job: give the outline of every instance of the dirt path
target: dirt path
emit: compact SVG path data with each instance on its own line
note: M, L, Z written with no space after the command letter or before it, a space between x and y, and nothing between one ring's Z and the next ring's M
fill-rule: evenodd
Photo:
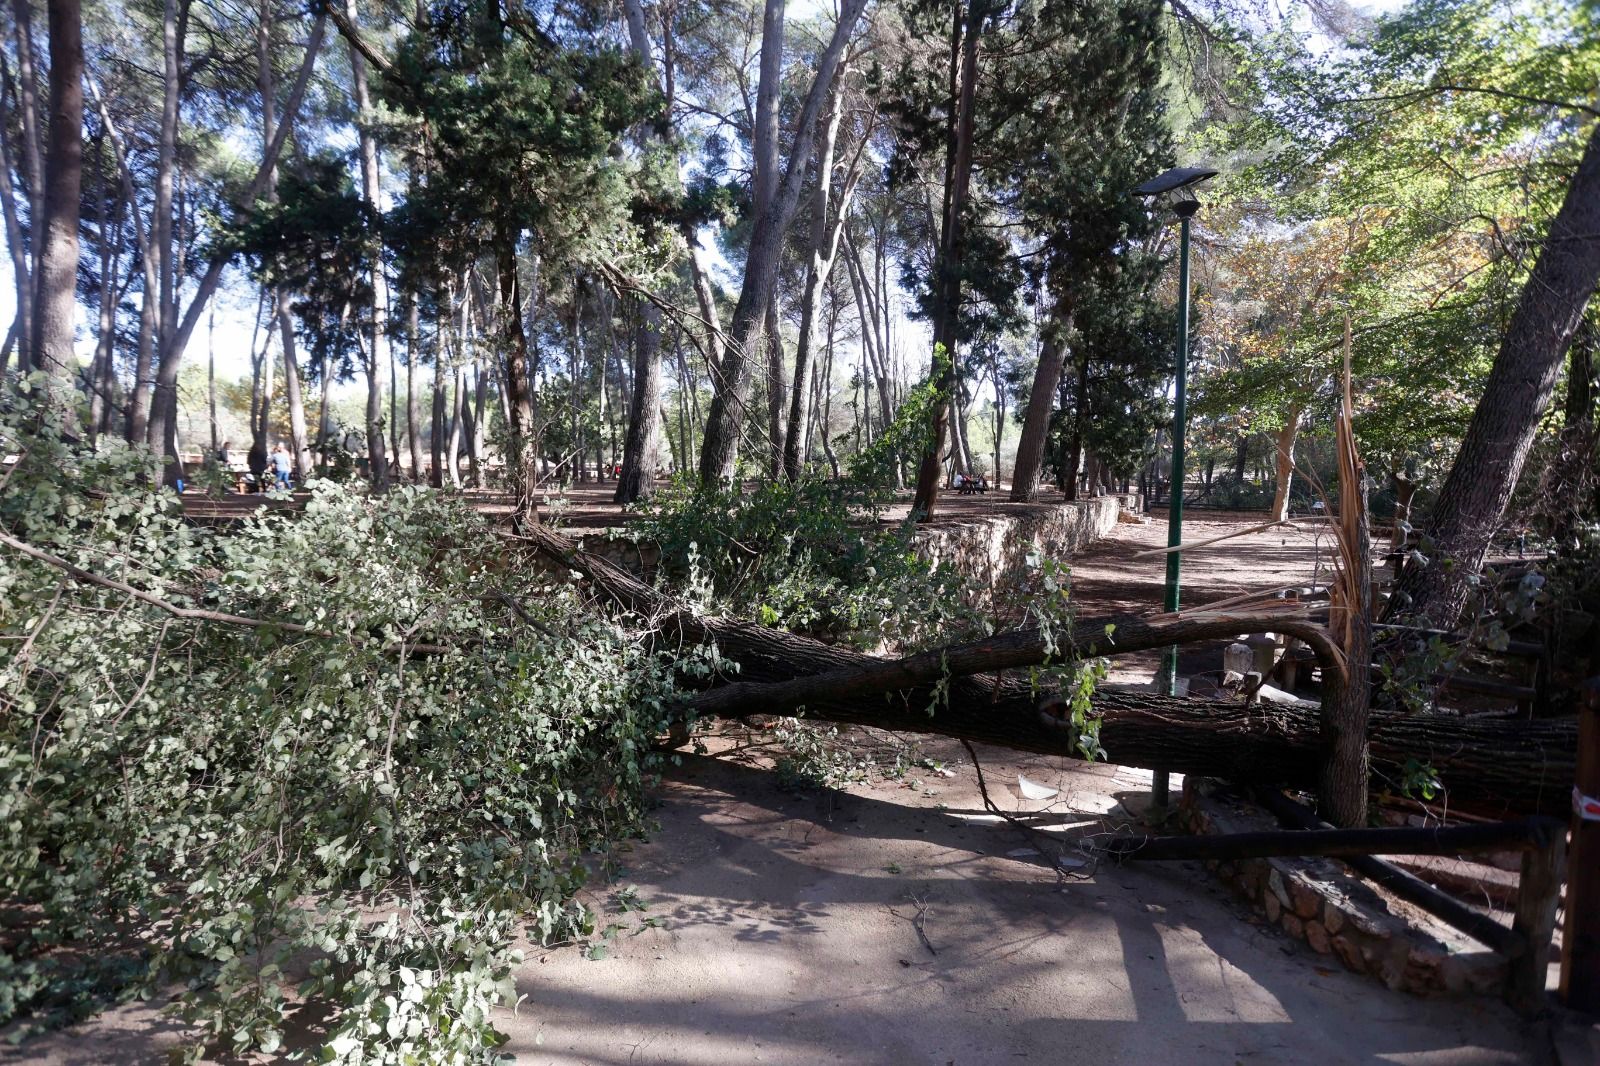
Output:
M880 775L842 790L785 791L762 752L741 750L736 739L711 738L711 755L685 755L659 788L659 833L632 852L622 881L590 892L603 926L616 923L602 960L580 948L532 949L517 978L523 1005L500 1016L518 1063L530 1066L694 1066L850 1064L854 1066L976 1066L1020 1062L1144 1066L1228 1066L1274 1064L1481 1066L1539 1061L1534 1040L1498 1002L1412 998L1352 975L1258 921L1196 864L1058 868L1033 839L984 810L973 768L958 743L932 741L922 751L934 763L897 780ZM1004 809L1025 812L1047 836L1125 823L1149 786L1143 771L986 749L980 752L992 796ZM1085 611L1149 608L1159 604L1162 560L1134 554L1165 543L1165 524L1128 525L1074 565L1075 590ZM1265 583L1302 580L1316 554L1308 534L1260 534L1186 559L1186 602L1195 603ZM149 1011L136 1008L29 1046L35 1061L65 1064L142 1061L167 1040ZM1018 775L1061 791L1047 802L1023 800ZM1191 538L1214 535L1245 520L1193 519ZM644 908L620 907L616 888L627 887Z

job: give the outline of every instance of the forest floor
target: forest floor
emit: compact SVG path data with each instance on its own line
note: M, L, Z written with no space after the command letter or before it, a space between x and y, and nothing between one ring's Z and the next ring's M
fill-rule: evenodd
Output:
M1196 863L1093 867L1079 857L1058 865L1050 835L1127 823L1142 807L1150 775L1138 770L979 747L991 798L1005 810L1023 813L1046 837L1029 836L985 809L972 765L958 742L930 738L909 758L903 743L870 731L857 736L904 773L874 773L842 789L790 787L772 768L771 733L741 729L705 739L705 754L684 754L657 789L659 832L621 857L627 867L615 882L592 889L605 947L531 948L517 979L523 1003L499 1018L518 1062L532 1066L814 1064L978 1066L1014 1062L1200 1066L1289 1063L1467 1066L1541 1061L1537 1041L1498 1001L1411 997L1352 974L1267 925ZM1310 532L1258 533L1185 556L1185 603L1200 603L1250 588L1309 580L1320 553ZM1073 563L1076 594L1085 613L1154 608L1161 598L1161 559L1136 553L1165 544L1165 523L1127 524ZM26 1045L22 1058L56 1065L149 1061L173 1038L152 1007L140 1004ZM1191 542L1241 527L1247 516L1192 516L1186 526ZM1023 799L1018 775L1060 791L1046 802ZM1151 658L1121 668L1124 683L1151 677ZM1218 651L1203 650L1194 668L1215 668Z

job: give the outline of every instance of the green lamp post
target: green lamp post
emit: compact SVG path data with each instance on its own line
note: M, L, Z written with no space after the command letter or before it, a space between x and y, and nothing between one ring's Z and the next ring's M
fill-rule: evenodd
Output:
M1183 493L1185 474L1186 384L1189 344L1189 313L1191 220L1201 206L1193 193L1193 187L1217 174L1214 169L1186 167L1172 169L1136 188L1134 194L1141 197L1166 199L1180 222L1180 247L1178 299L1178 331L1175 371L1175 401L1172 431L1172 454L1169 499L1169 548L1176 548L1182 541ZM1178 611L1180 602L1181 552L1169 551L1166 556L1164 609L1169 612ZM1160 690L1169 695L1177 695L1177 646L1167 649L1158 680ZM1167 771L1159 770L1153 774L1152 799L1158 807L1168 803L1169 776Z

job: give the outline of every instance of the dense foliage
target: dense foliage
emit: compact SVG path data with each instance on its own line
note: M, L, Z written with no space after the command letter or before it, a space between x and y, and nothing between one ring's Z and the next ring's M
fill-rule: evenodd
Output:
M610 624L578 609L573 593L505 554L484 554L495 534L454 499L407 488L381 497L323 481L294 520L266 512L221 532L184 523L171 494L136 488L137 451L88 452L63 442L26 406L7 414L2 445L22 456L0 490L0 527L58 562L0 552L0 897L29 909L25 932L8 937L1 963L4 1014L79 1006L99 967L142 975L133 988L185 987L181 1011L224 1049L275 1051L283 1042L286 1009L308 997L331 1011L311 1032L325 1062L479 1061L496 1045L489 1008L514 999L511 975L519 939L560 940L584 931L588 917L570 898L585 876L587 855L641 830L648 744L673 698L673 674ZM694 669L692 649L676 669Z

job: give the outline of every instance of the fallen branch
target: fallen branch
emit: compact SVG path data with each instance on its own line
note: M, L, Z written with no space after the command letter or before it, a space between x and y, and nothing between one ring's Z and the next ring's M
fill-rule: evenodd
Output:
M320 638L365 643L371 638L359 633L340 634L289 621L261 619L205 609L180 607L161 597L116 579L105 577L28 544L0 530L0 544L34 560L53 567L82 582L122 593L179 619L271 630ZM384 652L404 650L408 653L442 654L455 649L444 645L392 642L383 645Z
M610 562L582 551L570 540L545 527L530 527L516 537L628 610L646 617L656 647L673 651L693 644L714 644L722 657L739 664L733 694L719 696L714 688L695 696L695 710L708 714L782 713L801 705L810 719L957 738L1039 753L1081 757L1072 725L1041 706L1049 695L1016 676L972 677L1000 669L984 649L1007 648L982 642L894 662L746 621L694 614ZM1253 784L1313 785L1318 779L1324 745L1318 708L1254 707L1232 701L1182 698L1104 686L1093 695L1091 711L1109 759L1123 765L1220 777ZM1373 711L1369 727L1373 773L1397 790L1409 762L1431 765L1449 788L1452 807L1466 806L1489 814L1565 814L1574 772L1577 727L1569 720L1464 719L1450 714ZM1245 616L1201 619L1167 616L1168 620L1119 619L1112 635L1117 651L1147 640L1153 648L1170 641L1232 634ZM1271 630L1322 641L1326 631L1288 612L1271 613ZM1101 620L1076 624L1076 650L1109 648ZM1040 658L1032 636L1020 633L1008 655ZM932 661L953 651L967 674L932 671Z

